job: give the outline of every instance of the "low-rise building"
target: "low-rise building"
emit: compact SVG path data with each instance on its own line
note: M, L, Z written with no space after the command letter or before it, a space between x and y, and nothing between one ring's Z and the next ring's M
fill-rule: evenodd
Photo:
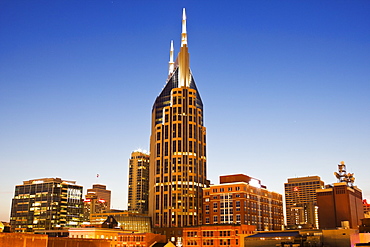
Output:
M117 247L129 247L133 246L138 247L148 247L152 246L157 243L166 244L167 240L165 235L156 234L152 233L119 233L118 240L119 242Z
M256 227L251 225L239 224L218 224L214 225L203 225L201 226L183 227L182 247L193 246L242 246L241 244L244 239L240 236L250 235L255 231Z
M262 185L260 180L248 176L243 174L220 176L220 184L211 186L203 189L203 224L238 224L255 225L258 230L280 230L283 224L283 203L281 194L267 190L266 186Z
M355 246L356 243L360 243L359 232L355 229L335 229L331 230L309 229L305 229L303 230L277 231L273 231L259 232L253 235L245 237L244 242L244 247L258 247L277 246L288 247L297 246L295 247L304 246L336 246L340 247L345 246Z
M95 226L103 224L103 223L109 216L113 216L114 218L118 223L118 225L121 229L141 233L152 232L151 222L151 218L149 216L137 213L119 210L112 210L110 211L105 213L93 214L90 215L90 219L91 225L95 225Z

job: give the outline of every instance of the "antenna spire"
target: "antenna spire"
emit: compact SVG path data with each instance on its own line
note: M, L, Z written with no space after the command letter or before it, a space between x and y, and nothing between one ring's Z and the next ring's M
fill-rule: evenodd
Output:
M173 40L171 40L170 53L169 68L169 75L173 72L174 68L174 53Z
M182 24L182 34L181 47L185 46L183 45L187 46L187 38L186 23L186 15L185 8L183 8Z

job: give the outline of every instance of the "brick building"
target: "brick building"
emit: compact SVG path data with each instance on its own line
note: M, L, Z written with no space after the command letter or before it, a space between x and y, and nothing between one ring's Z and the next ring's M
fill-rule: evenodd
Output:
M212 185L208 188L203 188L203 224L244 224L256 226L257 230L276 230L281 229L283 222L283 208L282 195L275 192L268 191L266 187L261 185L261 181L243 174L220 176L220 185Z
M215 225L206 225L190 227L183 227L183 236L182 245L183 247L192 246L243 246L241 242L247 234L248 235L253 234L256 228L255 226L242 224L219 224Z

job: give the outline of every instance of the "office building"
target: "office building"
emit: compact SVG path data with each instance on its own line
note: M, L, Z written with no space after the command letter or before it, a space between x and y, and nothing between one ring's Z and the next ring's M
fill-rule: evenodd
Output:
M356 229L361 224L361 220L364 218L364 211L362 197L362 190L353 184L355 179L353 173L346 173L346 167L343 161L338 166L338 172L334 172L339 182L332 185L328 185L323 189L317 189L317 198L320 228L336 228L338 227Z
M108 207L107 203L108 202L103 199L99 199L96 194L86 194L83 202L84 208L84 222L89 222L91 221L90 216L91 214L102 213L108 211Z
M14 197L12 200L12 204L10 222L13 231L18 232L31 232L35 230L50 229L55 229L63 227L75 227L79 226L83 218L83 206L82 195L83 187L79 185L76 185L75 181L67 181L60 178L44 178L24 181L22 185L16 185Z
M105 185L98 184L94 184L92 189L88 189L83 202L84 208L84 222L90 222L90 216L91 214L102 213L109 211L110 207L111 195L111 191L106 189Z
M163 90L156 99L152 109L152 122L150 142L150 176L149 199L149 214L153 220L153 226L161 233L160 229L198 225L202 217L202 188L206 187L208 183L206 176L206 129L203 125L203 104L190 69L186 25L186 16L184 9L182 22L181 47L175 63L173 57L173 43L171 43L169 68L169 75Z
M128 211L131 211L141 213L148 213L149 186L149 155L143 152L139 151L135 151L131 153L131 157L129 161L129 173L128 196Z
M106 185L98 184L93 184L93 186L91 189L87 189L87 194L85 197L85 198L89 198L89 197L93 198L97 198L99 200L104 200L107 206L107 210L109 210L111 207L111 191L106 189Z
M287 226L294 228L296 227L313 228L319 229L318 214L318 210L316 196L316 190L324 187L324 183L319 176L306 176L308 177L289 178L287 183L284 184L285 188L285 200L286 212Z
M275 230L280 229L284 223L282 195L275 192L268 191L266 186L261 185L261 181L243 174L220 176L220 184L216 185L212 185L208 188L203 189L203 224L243 224L255 226L257 230Z

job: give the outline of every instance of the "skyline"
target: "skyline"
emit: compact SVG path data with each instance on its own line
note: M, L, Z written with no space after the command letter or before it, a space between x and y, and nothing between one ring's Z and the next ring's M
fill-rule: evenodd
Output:
M207 129L207 177L216 185L220 175L242 173L261 180L268 189L283 194L284 184L288 178L319 175L326 185L337 181L332 173L337 170L337 164L344 160L349 172L355 173L355 185L362 189L364 198L370 198L370 184L365 173L370 160L369 127L370 32L368 27L370 4L365 1L345 1L311 2L233 1L226 3L222 1L202 2L184 1L180 4L172 1L129 3L102 1L64 5L62 1L29 3L25 1L0 2L0 35L7 38L0 43L0 152L0 172L3 183L0 192L0 220L8 221L15 186L26 180L48 177L59 177L66 180L74 180L86 190L96 183L105 184L112 193L112 208L127 209L128 162L131 152L139 148L149 150L151 108L167 78L170 43L174 39L175 55L179 52L182 8L186 7L190 65L204 104L204 125Z

